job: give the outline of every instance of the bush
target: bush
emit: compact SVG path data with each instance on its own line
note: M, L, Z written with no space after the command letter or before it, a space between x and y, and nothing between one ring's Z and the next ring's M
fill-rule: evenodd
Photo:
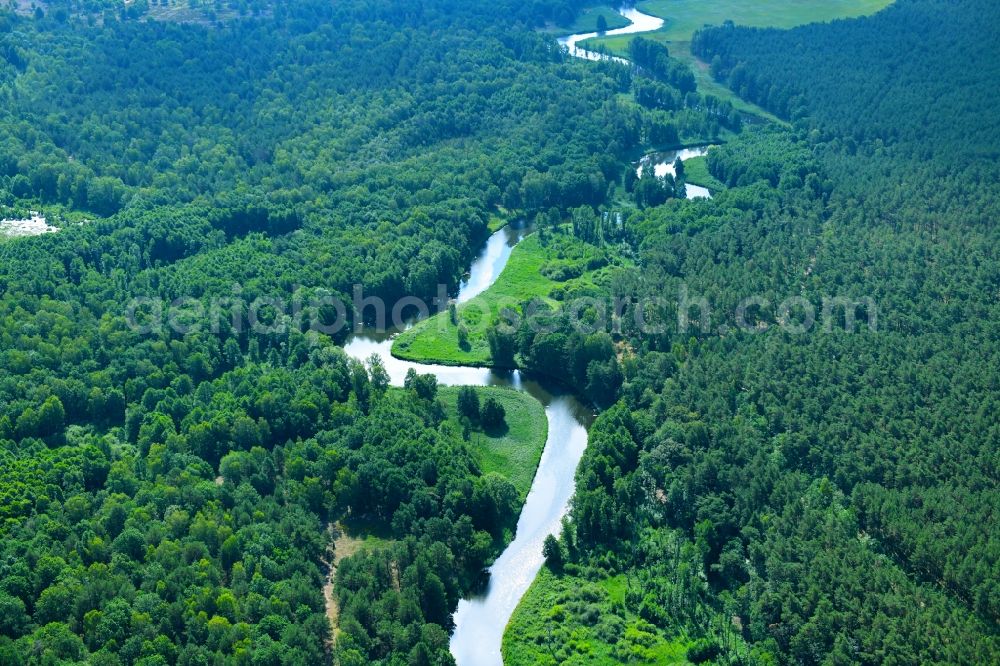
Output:
M688 648L686 655L687 659L693 663L698 664L715 659L720 653L720 647L715 641L707 638L703 638L698 640Z

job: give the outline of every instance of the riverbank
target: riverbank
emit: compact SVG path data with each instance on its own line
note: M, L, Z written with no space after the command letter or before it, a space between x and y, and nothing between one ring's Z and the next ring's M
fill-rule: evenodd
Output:
M662 43L668 48L670 56L686 64L694 75L697 91L703 95L710 95L720 100L730 102L736 110L742 114L755 117L781 126L790 127L788 123L765 109L742 98L726 86L713 78L708 64L703 62L690 52L690 37L685 41L670 41L666 32L655 31L640 34L643 38ZM637 35L630 34L610 36L594 36L580 42L579 47L590 50L599 50L617 58L627 58L630 41Z
M605 22L604 30L620 29L631 25L631 21L624 17L613 7L609 5L600 5L592 7L584 8L570 26L547 25L543 31L558 37L581 33L596 32L599 28L599 21L602 16Z
M483 367L492 364L486 331L502 307L517 307L521 302L535 298L546 298L555 283L541 275L541 269L548 258L536 235L531 235L513 249L508 262L499 277L486 291L468 302L456 306L456 317L452 318L448 312L438 314L420 322L398 336L392 345L392 353L395 357L416 362ZM465 327L467 334L464 344L459 334L460 327Z
M519 310L522 303L537 298L558 309L560 299L574 292L589 291L603 275L602 270L610 263L606 253L591 246L587 246L567 233L549 233L544 245L536 233L528 236L513 249L506 265L496 281L485 291L469 301L457 305L454 320L448 312L438 314L419 322L396 338L392 346L392 356L414 362L458 366L489 367L492 362L486 331L504 307ZM459 331L463 326L468 334L463 338Z
M345 352L354 359L364 361L374 354L381 357L392 386L402 386L409 370L435 376L442 396L449 394L448 386L509 387L539 401L544 406L545 432L540 423L527 427L546 441L537 462L527 446L515 455L502 441L482 447L478 455L482 470L504 469L517 487L524 488L534 467L534 475L519 512L513 538L489 568L489 584L484 594L462 598L454 614L455 629L450 642L452 652L458 664L501 664L500 649L504 626L543 563L542 544L547 535L557 533L575 489L575 470L587 445L587 430L594 417L594 411L557 383L524 376L518 371L498 371L480 367L418 363L401 359L391 353L393 338L381 331L366 329L350 335L344 345ZM468 278L462 282L456 301L464 303L492 288L506 268L517 247L525 240L526 229L513 225L498 230L487 240L480 254L471 265ZM568 242L577 243L569 234L558 234ZM473 445L477 444L475 434L470 432ZM508 428L512 434L515 429L510 421Z
M488 368L491 358L486 332L503 307L519 308L522 303L538 298L556 307L564 300L579 296L606 293L612 271L624 264L605 249L581 242L560 224L524 238L505 235L503 228L491 236L460 289L454 308L422 322L392 339L374 332L352 336L344 349L355 358L365 358L373 352L389 358L385 366L395 384L408 369L435 374L441 384L504 384L532 393L545 404L548 436L517 523L514 539L489 568L489 584L483 596L462 599L454 614L455 630L449 643L457 664L502 665L501 647L507 623L543 565L542 544L548 535L557 534L575 491L575 472L587 444L587 430L595 414L572 396L523 378L519 371L496 372ZM637 19L627 30L638 32L659 26L660 20L629 10ZM510 473L515 462L499 458L491 462ZM585 216L573 220L586 228L594 223ZM521 469L530 469L534 460L521 460ZM581 57L589 57L584 51L575 52ZM561 41L570 42L580 34Z
M528 393L507 387L489 386L473 386L481 406L489 399L497 401L504 409L504 425L493 429L484 429L478 423L465 421L460 417L457 406L459 386L439 386L437 392L437 400L446 418L442 427L468 430L467 445L483 477L494 475L510 482L516 492L516 497L512 503L513 515L520 515L529 493L548 438L548 421L545 408L540 401ZM335 643L340 632L339 623L340 610L335 591L336 571L342 560L357 554L391 546L393 542L388 534L375 534L363 519L328 525L330 543L326 559L327 575L323 590L327 618L331 627L331 648ZM512 524L492 544L494 554L498 556L515 537ZM396 392L404 389L392 388Z
M738 112L759 117L783 126L788 123L762 108L741 98L726 86L712 78L709 65L691 54L690 44L693 33L706 25L721 25L729 20L740 26L788 28L809 23L870 15L892 4L893 0L815 0L809 3L790 3L785 0L761 0L752 4L741 0L719 0L710 4L699 0L648 0L637 4L637 9L641 12L663 20L663 26L653 31L642 32L641 37L665 44L670 52L671 56L686 63L694 74L699 92L732 103ZM628 45L637 33L627 34L592 35L579 42L579 47L592 51L600 51L619 58L628 57Z

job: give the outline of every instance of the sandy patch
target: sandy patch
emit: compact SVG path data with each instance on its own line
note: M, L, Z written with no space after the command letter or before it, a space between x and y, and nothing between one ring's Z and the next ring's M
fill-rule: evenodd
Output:
M12 237L19 237L36 236L48 233L53 233L59 231L58 227L50 226L45 219L40 213L33 211L29 211L30 218L26 219L10 219L0 220L0 235Z
M323 590L326 606L326 612L330 625L334 645L339 631L338 619L339 615L339 608L334 592L334 581L338 564L345 558L355 554L364 546L364 539L349 536L341 524L328 524L328 530L333 538L328 556L329 560L328 564L329 568L326 583Z

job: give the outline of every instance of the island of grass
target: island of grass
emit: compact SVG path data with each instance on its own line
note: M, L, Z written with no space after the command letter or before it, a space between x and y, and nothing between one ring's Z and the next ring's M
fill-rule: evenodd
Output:
M491 365L491 356L486 333L504 308L519 309L523 303L538 298L556 308L563 299L598 291L597 287L606 277L616 261L606 250L581 242L564 229L558 233L548 232L544 239L536 233L527 237L515 247L506 266L497 281L481 295L457 307L454 322L448 312L438 314L417 324L397 337L392 348L392 356L416 362L484 367ZM460 326L467 332L463 343Z
M611 30L626 27L632 23L609 5L598 5L583 9L572 23L567 26L551 25L546 27L545 31L556 36L560 36L593 32L598 32L600 17L604 19L604 29Z
M502 645L503 662L507 666L574 664L614 665L624 663L647 664L688 664L687 651L692 642L685 637L671 637L625 608L626 581L623 575L592 581L580 576L553 573L548 567L543 567L516 609L504 633Z

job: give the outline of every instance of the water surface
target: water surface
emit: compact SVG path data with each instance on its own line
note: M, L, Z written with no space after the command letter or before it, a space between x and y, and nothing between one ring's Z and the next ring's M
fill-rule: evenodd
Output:
M636 175L641 175L642 170L648 166L652 166L657 177L662 177L666 175L676 176L675 163L678 157L682 162L692 158L707 155L710 146L700 146L668 151L663 151L647 154L641 159L636 167ZM705 198L711 198L711 193L707 188L689 183L685 183L686 199Z
M593 61L608 59L624 64L630 64L627 59L615 56L609 56L583 48L579 43L601 35L608 36L642 33L657 30L664 25L663 19L643 13L633 7L622 6L616 11L632 22L629 26L600 33L594 32L577 34L561 37L558 42L567 48L571 56ZM679 156L682 161L707 154L708 147L697 147L651 154L644 157L637 168L639 172L646 163L653 163L656 176L661 177L668 173L675 176L673 163ZM685 194L687 199L712 198L709 189L696 185L685 183Z

